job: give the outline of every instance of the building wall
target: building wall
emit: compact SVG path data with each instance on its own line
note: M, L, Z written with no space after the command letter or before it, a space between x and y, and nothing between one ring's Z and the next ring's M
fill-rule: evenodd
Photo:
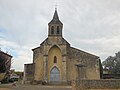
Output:
M40 51L40 48L36 49L36 51L34 51L35 54L33 58L34 59L35 67L34 80L38 81L43 80L44 74L44 59L43 55Z
M11 65L11 62L12 56L0 50L0 81L1 81L6 78L9 77L9 73Z
M70 45L54 45L49 43L49 45L47 44L42 44L40 48L35 49L34 52L35 54L33 58L35 60L33 60L35 64L35 74L34 76L35 80L43 80L45 77L44 72L46 72L47 76L47 80L50 81L50 73L51 69L55 66L60 70L60 77L61 81L67 80L68 81L76 80L79 76L80 77L79 73L80 73L84 74L84 78L93 79L100 79L99 60L96 59L99 58L94 55L89 54L74 48L70 47L68 46ZM80 72L77 67L76 64L80 64L85 65L85 69ZM44 55L48 56L47 57L47 65L48 66L44 67L45 64L44 59L45 61ZM55 65L54 60L54 56L58 57L57 58L57 62ZM54 44L56 42L57 42L55 38Z
M3 51L0 50L0 69L1 67L0 73L10 72L9 71L11 66L11 62L12 56L8 54L3 52Z
M34 72L35 64L31 63L33 64L25 64L24 67L24 76L23 80L26 81L23 83L28 83L34 80Z
M67 62L67 77L68 81L75 80L81 77L81 78L96 79L100 79L100 72L99 61L99 57L95 56L96 55L89 54L80 50L76 49L71 47L69 50L69 55L68 53L69 57L68 55L69 58ZM77 64L82 65L85 67L79 67L79 69L78 71L78 67L75 65L79 65ZM81 68L81 71L80 69Z
M67 82L78 79L79 76L80 78L80 74L85 74L82 77L90 79L100 79L100 73L99 60L96 59L100 58L96 56L85 52L75 48L71 47L70 46L64 38L58 37L50 37L46 39L46 40L41 43L40 47L35 48L33 51L33 63L35 63L35 69L34 76L34 80L38 81L43 80L45 80L46 77L49 83L50 79L50 72L54 66L56 66L60 71L60 80L63 81L69 81ZM84 70L80 71L78 69L77 64L85 65L85 66ZM58 57L57 58L57 62L55 65L54 61L54 56Z
M88 56L86 59L86 65L85 63L86 67L86 78L91 79L100 79L100 71L99 62L96 58L90 57Z
M62 81L66 81L66 55L67 51L66 48L68 47L65 47L70 45L66 45L66 41L62 40L64 39L60 37L61 38L55 37L54 38L52 37L50 38L49 38L42 42L40 47L34 49L33 52L33 63L35 63L35 70L34 79L38 81L40 80L44 80L46 77L49 82L50 78L50 73L51 69L55 66L60 70L60 80ZM56 64L52 61L54 61L54 56L58 57L57 58L57 62ZM46 65L44 64L47 63Z

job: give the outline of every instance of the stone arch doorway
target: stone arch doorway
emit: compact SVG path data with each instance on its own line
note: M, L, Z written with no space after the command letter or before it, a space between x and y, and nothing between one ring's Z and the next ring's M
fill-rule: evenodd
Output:
M60 72L58 68L57 67L53 67L50 72L50 82L55 82L60 81Z
M47 66L47 72L48 82L57 81L61 81L62 77L62 72L63 74L62 69L62 54L61 50L58 46L54 45L55 46L51 47L48 53L48 57ZM55 79L53 78L52 80L52 77L55 77Z

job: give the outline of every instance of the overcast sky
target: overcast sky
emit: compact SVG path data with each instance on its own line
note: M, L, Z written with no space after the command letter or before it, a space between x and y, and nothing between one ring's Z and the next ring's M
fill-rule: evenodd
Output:
M106 59L109 56L114 56L114 53L120 51L120 0L0 0L0 46L1 50L6 52L6 51L13 56L12 62L12 68L16 69L18 71L22 71L24 66L24 64L31 63L33 58L32 52L31 48L32 49L39 46L41 42L47 38L48 26L48 22L52 19L55 8L56 1L57 3L58 12L60 20L62 21L64 25L63 32L63 36L71 45L71 46L79 49L96 55L100 57L102 61Z

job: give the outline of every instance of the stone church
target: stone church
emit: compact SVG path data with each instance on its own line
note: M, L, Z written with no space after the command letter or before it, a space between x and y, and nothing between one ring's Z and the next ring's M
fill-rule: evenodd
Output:
M48 37L37 47L33 49L32 48L33 54L33 63L24 65L24 81L26 82L37 81L37 82L41 81L45 81L48 83L57 82L64 83L68 83L72 81L72 80L76 80L77 78L86 79L100 79L100 66L101 68L100 58L97 56L86 52L75 48L73 47L71 47L70 43L65 40L62 34L63 30L63 23L60 21L57 10L56 8L52 19L48 24Z

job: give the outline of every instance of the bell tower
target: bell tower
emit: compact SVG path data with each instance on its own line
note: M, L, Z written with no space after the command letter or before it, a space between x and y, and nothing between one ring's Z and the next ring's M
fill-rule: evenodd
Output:
M57 11L57 8L55 8L55 10L54 15L52 19L48 24L48 28L49 26L48 31L48 36L53 36L51 37L57 36L61 36L62 38L62 31L63 25L61 21L59 19Z

